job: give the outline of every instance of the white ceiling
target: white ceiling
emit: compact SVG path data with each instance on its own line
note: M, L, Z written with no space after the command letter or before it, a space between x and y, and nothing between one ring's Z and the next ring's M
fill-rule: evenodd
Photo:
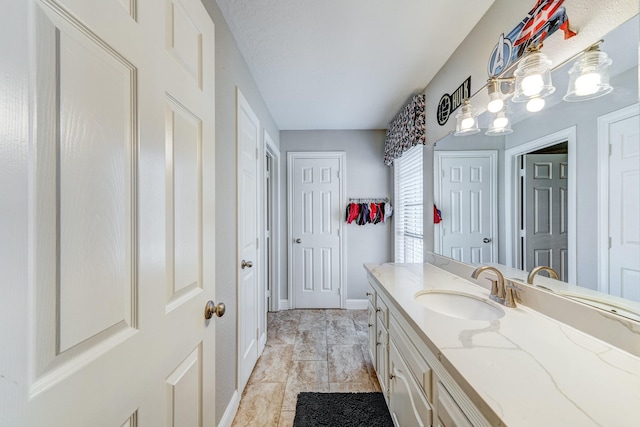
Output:
M411 95L424 88L495 0L217 0L262 95L280 130L337 129L384 129Z

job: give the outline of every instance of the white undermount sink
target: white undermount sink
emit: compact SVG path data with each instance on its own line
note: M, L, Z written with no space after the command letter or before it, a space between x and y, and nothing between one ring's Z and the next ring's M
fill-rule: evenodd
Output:
M500 307L473 295L445 290L429 290L419 292L414 296L415 300L426 308L437 313L456 318L468 320L495 320L504 316L505 312Z

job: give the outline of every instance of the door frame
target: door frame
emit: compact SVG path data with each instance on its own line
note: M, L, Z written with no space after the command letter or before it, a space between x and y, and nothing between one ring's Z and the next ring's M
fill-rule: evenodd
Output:
M340 209L345 208L347 203L346 192L346 152L342 151L323 151L321 152L287 152L287 218L293 218L293 160L305 158L314 159L337 159L339 162L339 191ZM346 276L346 265L347 261L346 250L346 227L342 227L342 221L340 221L340 226L338 230L339 235L340 259L340 308L346 308L347 285ZM296 307L293 286L293 222L288 219L287 232L287 245L288 255L287 260L288 280L288 292L289 308L293 309Z
M492 229L491 232L492 240L491 251L493 262L498 262L498 214L497 193L498 171L497 162L498 150L457 150L455 151L434 151L434 202L437 206L441 204L442 195L441 180L443 170L442 165L443 159L450 158L473 157L473 158L488 157L490 161L490 180L491 178L490 187L491 225ZM443 230L440 224L434 224L434 252L439 254L442 247Z
M507 150L504 155L505 171L505 200L504 204L505 226L505 241L506 257L505 262L507 266L522 269L522 260L518 260L518 253L520 253L521 245L520 239L515 238L521 234L518 227L520 212L519 202L521 195L519 183L520 171L517 163L519 156L566 141L568 145L568 216L570 220L567 228L568 232L568 283L575 284L577 273L577 247L576 200L576 149L577 145L576 126L572 126L527 142Z
M281 259L280 218L280 166L280 151L276 146L268 131L265 128L263 137L264 145L264 160L268 155L272 160L272 168L270 177L272 202L271 205L271 215L272 221L271 228L270 248L272 256L270 266L272 289L265 289L266 294L270 292L270 303L268 309L271 311L278 311L280 307ZM264 243L266 240L266 220L263 224L262 234ZM266 170L264 170L262 176L264 180L262 188L266 188ZM267 196L265 191L264 203L265 213L267 208ZM266 244L262 246L265 249L263 259L266 267Z
M640 114L640 104L637 103L601 116L597 118L598 134L598 146L597 185L598 217L597 221L598 233L597 244L598 256L598 290L607 294L609 293L609 168L610 162L609 147L610 143L609 134L610 126L614 123L631 117Z
M260 150L262 146L260 135L261 124L259 119L237 85L236 88L236 191L237 212L240 212L240 198L241 147L239 143L240 117L243 111L256 123L256 154L255 159L256 165L256 221L255 228L258 239L256 250L256 292L257 304L262 300L260 296L261 290L264 285L262 270L260 242L261 237L262 209L260 209L262 197L261 196L262 190L261 186L262 162L260 162ZM251 367L251 371L247 374L247 383L242 384L242 380L244 372L242 371L243 351L241 347L243 340L242 331L244 307L244 301L240 301L240 261L241 257L240 226L240 221L237 221L236 232L236 261L235 265L237 289L236 331L236 347L237 367L236 378L238 391L240 395L248 382L249 376L255 365ZM260 345L262 333L266 336L266 331L256 332L257 361L265 345ZM260 305L258 305L256 314L258 330L260 326Z

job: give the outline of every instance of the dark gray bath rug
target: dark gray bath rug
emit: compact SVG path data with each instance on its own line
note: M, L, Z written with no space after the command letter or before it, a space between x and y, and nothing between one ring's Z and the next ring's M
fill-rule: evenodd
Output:
M328 393L302 392L298 396L293 427L388 427L394 426L382 393L377 392L371 393Z

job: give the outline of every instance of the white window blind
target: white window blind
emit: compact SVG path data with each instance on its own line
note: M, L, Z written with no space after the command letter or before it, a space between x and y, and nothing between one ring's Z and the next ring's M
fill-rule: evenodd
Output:
M422 145L417 145L404 153L401 157L394 160L394 179L395 187L394 191L395 239L395 262L423 263L423 154Z

